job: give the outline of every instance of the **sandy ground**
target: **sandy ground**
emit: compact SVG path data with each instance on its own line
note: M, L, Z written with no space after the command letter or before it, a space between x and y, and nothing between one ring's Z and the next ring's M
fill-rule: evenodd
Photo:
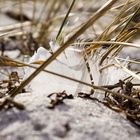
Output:
M72 140L83 139L88 140L92 139L97 140L119 140L117 139L126 140L138 140L140 136L140 130L130 122L126 120L123 114L116 113L96 101L86 99L82 99L76 96L76 94L78 91L78 84L72 82L67 80L62 79L58 77L42 72L33 80L27 89L31 92L21 94L16 97L16 101L24 104L27 109L20 111L14 108L7 111L0 111L0 140L29 140L33 139L38 140L55 140L59 139ZM60 92L64 90L66 90L66 92L74 95L74 99L69 99L64 100L64 104L59 105L53 110L47 108L49 104L49 100L47 97L47 95L53 92ZM63 64L57 61L51 64L48 68L54 70L57 68L57 72L71 76L81 79L82 74L80 75L81 71L71 70ZM26 74L28 71L28 74L32 72L32 69L26 68ZM89 88L83 86L83 91L89 91ZM63 58L63 62L65 62L64 55L62 55L57 59ZM100 96L101 96L101 93L95 93ZM88 78L85 78L85 81L88 81ZM34 59L38 57L35 55Z
M33 139L38 140L53 140L57 139L74 140L80 139L91 140L119 140L117 139L126 140L124 139L133 140L138 140L140 136L140 130L134 126L121 115L112 111L104 106L100 104L95 101L86 100L76 97L72 100L65 100L64 102L65 104L57 106L54 110L47 109L47 103L48 103L46 95L41 95L43 92L23 95L20 96L20 100L24 100L23 102L27 109L23 111L19 111L15 109L12 109L8 111L2 111L0 114L0 140L29 140Z

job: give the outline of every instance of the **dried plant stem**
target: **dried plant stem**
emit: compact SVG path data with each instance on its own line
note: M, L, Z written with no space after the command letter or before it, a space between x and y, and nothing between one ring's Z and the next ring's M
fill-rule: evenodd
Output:
M105 40L109 40L112 34L114 34L115 30L118 30L116 29L121 28L119 27L125 23L124 21L127 19L123 20L120 24L121 18L123 18L124 15L126 10L128 7L128 1L126 1L124 5L121 9L119 13L113 21L103 32L96 40L97 41ZM118 24L118 26L114 29L112 30L114 31L110 31L113 26L115 25ZM93 48L94 47L99 47L99 45L98 44L94 44ZM91 47L92 49L92 46Z
M139 12L140 8L140 7L137 9L136 9L132 16L133 17L129 17L131 18L126 22L126 25L125 25L117 36L115 40L115 42L118 41L125 41L126 39L126 41L131 38L131 37L135 35L135 32L136 34L138 30L139 32L139 24L138 22L137 26L138 27L135 31L135 27L132 31L126 30L126 29L133 19L138 12ZM109 50L106 51L103 55L100 61L100 65L103 63L106 58L112 51L113 50L117 47L115 46L117 45L111 45L109 49ZM122 50L121 49L118 45L117 48L120 48L120 50L118 50L118 52ZM115 53L117 54L116 51ZM135 26L136 28L136 25Z
M72 43L73 43L75 39L79 36L92 25L93 25L94 22L98 19L104 14L109 10L107 9L110 9L113 4L119 0L110 0L102 7L88 20L87 21L77 32L68 39L68 41L65 41L67 42L63 44L62 47L61 47L51 56L36 70L24 81L21 84L21 85L12 91L10 93L11 97L15 97L24 87L28 84L47 66L59 55Z
M135 60L130 60L129 58L129 60L122 58L118 58L116 59L126 61L131 63L140 64L140 62Z
M115 57L115 61L118 63L114 65L120 68L124 71L131 75L133 77L139 80L140 80L140 77L133 72L131 71L125 67L121 65L120 61L116 58Z
M49 73L50 74L54 74L52 75L58 76L62 78L64 78L68 80L72 80L71 81L79 83L84 85L95 89L104 91L110 93L114 95L116 95L120 97L128 99L134 102L136 102L140 104L140 100L139 99L135 99L129 96L122 94L114 92L105 88L105 86L98 86L84 82L74 78L60 74L47 70L42 70L45 72ZM20 62L10 59L10 61L12 61L18 64L20 65L18 66L26 66L36 69L38 69L38 67L32 66L32 65ZM14 97L13 94L11 94L9 93L12 98Z
M21 23L17 23L12 25L11 23L11 25L7 25L3 27L4 26L0 27L0 32L4 32L17 29L21 28L21 27L22 26L22 28L30 26L32 25L32 23L28 21L25 21L25 23L24 21L21 26L21 24Z
M22 33L24 33L23 26L23 13L22 15L23 11L23 0L20 0L19 11L20 9L20 22L21 24L20 28ZM24 42L23 35L20 36L22 47L24 47Z
M125 4L121 4L119 5L115 7L111 8L112 11L113 9L113 11L117 9L122 9L120 8L124 7ZM132 4L134 2L138 2L135 0L129 0L128 3L128 4Z
M34 0L33 5L32 20L32 25L30 31L31 29L30 33L31 32L33 31L33 27L35 19L36 14L35 16L36 12L36 6L37 0Z
M114 66L114 64L108 64L104 66L99 69L100 73L101 72L107 68Z
M84 53L83 56L86 66L89 76L90 80L92 85L94 85L94 81L93 76L91 70L90 65L88 61L88 58L86 57L88 57L86 53ZM91 89L91 94L95 93L94 92L94 89Z
M130 16L130 18L124 27L120 32L118 36L118 38L121 34L122 33L123 33L130 23L140 10L140 7L137 9L136 10L132 16L131 18Z
M46 8L48 4L49 0L46 0L44 3L44 4L38 18L36 22L38 24L40 21L44 12L45 12Z
M74 45L81 44L88 45L93 44L106 45L104 44L109 45L113 44L116 45L124 45L124 47L127 46L129 47L140 48L140 45L134 44L132 43L120 42L106 41L94 41L92 42L85 42L81 43L83 42L79 43L73 43ZM97 48L93 46L91 47L92 46L88 47L87 46L86 51L87 51L91 49L97 49Z

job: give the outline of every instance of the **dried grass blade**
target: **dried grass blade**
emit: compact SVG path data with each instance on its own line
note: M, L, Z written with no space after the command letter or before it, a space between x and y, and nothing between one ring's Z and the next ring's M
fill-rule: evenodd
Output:
M140 80L140 77L136 74L125 67L121 65L120 61L116 58L115 57L115 61L118 63L114 65L120 68L124 71L131 75L133 77L139 80Z

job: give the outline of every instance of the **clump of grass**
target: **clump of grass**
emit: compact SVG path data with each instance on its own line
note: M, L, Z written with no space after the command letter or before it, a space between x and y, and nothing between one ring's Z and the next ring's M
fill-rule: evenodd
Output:
M122 105L125 101L125 103L134 105L138 109L140 105L140 100L138 93L134 98L135 92L133 95L132 88L130 93L128 93L127 88L124 94L123 87L126 87L126 83L129 82L131 77L135 78L140 80L138 74L130 70L122 65L120 61L124 59L119 57L119 55L122 51L124 47L134 47L139 49L140 45L136 44L130 43L130 40L132 40L139 35L140 29L140 22L139 18L140 8L140 2L136 0L124 0L120 5L118 0L110 0L103 4L98 10L91 14L91 16L79 26L79 24L73 26L73 31L69 30L67 26L67 21L70 21L70 14L75 10L74 16L76 17L77 8L79 3L75 0L70 3L66 0L65 1L59 0L51 0L53 1L46 0L42 0L43 5L40 6L40 8L36 7L41 3L38 0L30 1L33 5L32 10L32 16L30 17L27 16L24 8L28 2L23 0L12 2L18 7L20 12L14 11L10 11L13 13L7 14L10 12L1 11L19 22L16 24L7 26L0 28L1 33L0 38L4 40L6 38L11 38L11 40L18 41L19 49L21 51L21 55L31 55L41 46L47 49L51 49L49 45L49 41L53 38L61 46L54 52L52 52L52 55L38 67L34 67L34 66L11 59L0 57L1 61L1 65L6 66L16 66L14 67L28 66L34 68L35 70L29 77L20 83L20 85L10 90L8 94L8 98L12 99L21 92L23 88L27 85L42 71L44 71L82 84L88 86L92 88L92 93L97 90L104 91L105 95L109 93L107 99L105 98L109 107L116 107L116 106L124 111L131 109L126 105L124 109ZM81 57L85 60L89 75L90 75L91 83L87 83L70 77L49 71L43 70L58 57L62 53L71 45L76 46L76 40L81 36L85 36L84 41L89 39L85 37L87 33L91 32L91 26L97 26L97 22L106 22L101 18L106 17L106 19L108 15L112 16L113 14L112 22L105 27L101 25L100 28L102 28L102 33L98 34L96 32L96 28L93 29L94 36L90 35L90 42L82 41L78 44L83 45L82 53ZM91 74L92 70L88 60L94 56L98 57L97 63L99 68L102 72L106 71L110 67L117 67L122 70L128 73L130 77L125 79L121 79L124 83L121 85L117 83L110 87L110 85L94 85L94 75ZM127 116L132 119L140 121L137 117L139 110L134 116L134 112L127 112ZM135 60L127 60L130 62L139 64L139 61ZM115 91L113 90L114 85L120 88L119 90ZM63 17L62 10L65 10L66 12ZM6 48L3 42L2 47ZM39 12L39 17L37 16L37 12ZM98 50L100 52L98 56L97 55ZM4 48L2 54L4 56ZM59 31L55 32L56 28ZM7 1L7 3L13 1ZM121 89L121 93L118 91ZM1 5L3 4L1 1Z

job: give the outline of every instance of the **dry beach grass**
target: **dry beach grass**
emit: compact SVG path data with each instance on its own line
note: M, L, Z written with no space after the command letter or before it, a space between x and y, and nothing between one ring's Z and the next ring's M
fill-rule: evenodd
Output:
M2 112L2 116L11 109L16 108L23 111L36 110L39 104L45 107L48 102L44 98L55 96L50 99L51 110L52 108L58 116L57 107L67 104L72 108L72 113L80 111L75 111L77 100L80 100L81 106L82 108L82 102L86 113L87 104L93 104L92 101L97 103L100 107L101 104L106 110L110 109L121 114L127 119L135 125L131 130L134 131L135 127L139 130L140 124L140 98L139 83L140 79L139 74L139 67L140 31L140 0L125 0L121 1L117 0L101 0L100 2L95 0L79 1L74 0L70 1L66 0L41 0L43 1L35 0L26 1L24 0L17 0L13 1L9 0L5 1L1 0L0 5L1 12L0 15L5 22L0 27L0 44L1 54L0 59L1 73L0 86L1 90L0 97L0 111ZM10 133L6 135L3 131L0 136L10 140ZM70 124L65 124L64 126L66 133L70 131ZM29 138L27 133L21 137L29 140L35 134L32 134ZM49 132L45 128L50 137L55 138L50 127ZM37 102L37 98L39 99L38 103L30 105L32 101ZM74 137L73 131L71 131L74 140L76 138L77 132ZM32 91L28 90L27 86L31 86ZM0 127L4 132L4 124ZM47 109L49 116L52 113ZM78 115L81 121L83 116ZM72 102L68 99L72 97ZM96 115L100 115L100 110ZM18 139L16 134L14 139ZM96 139L101 139L98 135ZM64 115L61 111L60 116ZM70 97L68 93L73 94ZM43 118L44 122L47 118ZM42 132L39 136L43 136ZM137 134L134 138L138 138ZM129 137L129 132L126 138ZM115 140L117 137L113 136ZM66 136L62 134L64 138ZM15 9L12 8L14 5Z

